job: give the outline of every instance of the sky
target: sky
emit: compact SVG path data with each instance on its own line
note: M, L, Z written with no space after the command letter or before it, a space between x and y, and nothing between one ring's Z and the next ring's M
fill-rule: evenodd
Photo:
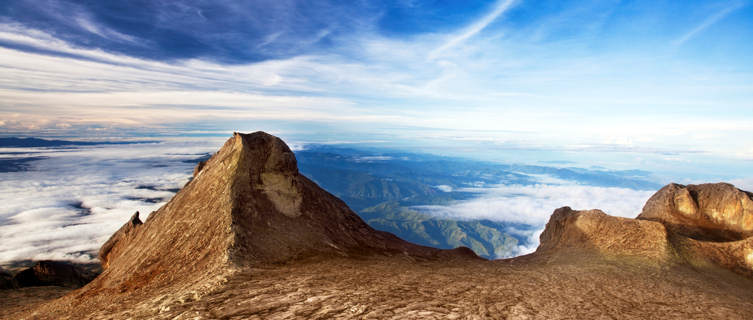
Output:
M753 7L749 1L416 1L120 1L16 0L3 3L0 15L0 134L82 137L219 134L260 129L321 140L384 138L397 141L419 139L480 141L502 146L578 150L594 148L635 151L699 153L744 161L753 161Z

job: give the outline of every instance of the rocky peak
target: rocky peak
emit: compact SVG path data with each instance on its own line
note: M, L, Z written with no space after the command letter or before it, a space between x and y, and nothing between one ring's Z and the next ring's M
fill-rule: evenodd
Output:
M468 258L468 253L462 250L444 251L410 244L390 234L372 229L341 201L298 172L297 163L294 154L282 140L262 131L249 134L235 133L206 163L197 167L193 179L165 205L151 214L142 225L136 214L100 249L100 258L107 269L90 287L95 288L119 288L123 292L149 285L172 286L180 283L193 284L251 265L285 262L308 257L351 256L378 254L396 254L428 259L439 256Z
M737 189L732 184L720 183L693 185L686 186L672 183L662 188L647 201L638 219L657 221L666 225L672 232L700 240L727 241L734 241L743 239L753 235L753 194Z

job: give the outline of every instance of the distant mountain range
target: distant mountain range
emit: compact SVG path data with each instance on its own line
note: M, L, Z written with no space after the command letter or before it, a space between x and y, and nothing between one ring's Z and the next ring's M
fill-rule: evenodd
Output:
M532 231L533 226L511 224L484 220L461 220L435 217L415 210L413 206L426 205L446 205L455 201L473 198L476 194L466 190L470 188L487 187L501 184L516 185L529 185L540 183L535 175L545 175L586 185L654 190L662 186L647 179L649 173L637 170L615 171L504 164L430 155L380 150L356 149L325 145L310 145L296 153L301 172L344 201L375 229L391 232L406 240L423 245L447 249L463 246L471 248L480 256L491 259L509 257L519 245L530 245L528 237L510 233L510 228Z
M50 147L73 146L105 145L131 144L142 143L153 143L159 141L83 141L59 140L42 139L30 137L26 138L12 137L0 138L0 147Z

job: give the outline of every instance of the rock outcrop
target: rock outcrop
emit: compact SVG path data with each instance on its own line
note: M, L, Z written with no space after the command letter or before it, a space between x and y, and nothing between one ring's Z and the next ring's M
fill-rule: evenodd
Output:
M466 257L470 255L466 250L444 251L408 243L391 234L374 230L365 223L341 201L298 172L295 156L285 143L278 138L262 132L249 134L236 133L204 164L197 166L194 178L164 206L151 214L142 225L136 213L102 248L99 255L105 269L102 275L89 286L89 290L115 290L123 292L146 286L185 285L197 284L205 279L220 277L246 266L279 263L316 256L332 256L351 257L376 254L403 255L416 259L442 257Z
M98 258L104 270L109 266L110 255L117 255L122 247L125 247L132 237L137 227L143 224L139 217L139 212L137 211L130 219L103 244L98 253Z
M296 160L289 148L278 138L261 132L235 135L210 159L197 167L192 180L165 205L150 215L142 225L136 214L101 248L100 257L106 268L100 276L85 287L46 304L0 310L0 316L28 319L79 319L148 318L171 319L365 319L428 319L486 318L531 319L610 318L617 314L622 318L729 319L751 319L753 315L753 280L727 271L748 275L753 264L749 237L745 237L744 219L727 217L713 224L682 220L682 229L670 217L690 206L686 200L669 201L669 195L656 195L653 202L670 206L646 206L652 219L631 219L612 217L598 210L578 211L565 207L555 211L542 234L540 247L534 254L501 261L482 261L470 249L440 250L414 245L369 227L342 202L299 173ZM696 214L723 202L714 196L695 196L689 191L697 209ZM15 296L0 294L0 304L16 301ZM714 268L723 272L698 272L702 268ZM697 215L720 217L714 212Z
M673 183L664 187L649 199L637 219L658 221L664 224L671 232L698 240L721 241L736 241L753 236L753 194L737 189L732 184L723 183L692 185L685 186Z
M660 190L648 200L641 214L635 219L620 218L607 215L598 210L575 211L567 207L556 209L540 238L541 243L536 252L540 256L555 257L573 250L596 253L606 257L630 257L661 265L672 264L688 264L696 267L729 270L753 278L753 237L750 232L753 227L753 204L750 193L740 190L729 184L720 183L684 186L671 183Z
M633 256L656 262L665 262L671 259L672 250L667 240L666 228L662 224L655 222L610 216L599 210L576 211L567 206L555 210L540 237L540 243L536 253L551 255L567 254L572 250L586 250L606 256L613 257Z
M10 289L14 287L13 284L12 280L13 276L9 273L4 270L4 269L0 268L0 289Z
M32 266L19 272L13 277L12 282L14 287L56 286L77 288L83 286L88 283L94 278L94 274L86 271L76 266L66 262L60 261L39 261Z

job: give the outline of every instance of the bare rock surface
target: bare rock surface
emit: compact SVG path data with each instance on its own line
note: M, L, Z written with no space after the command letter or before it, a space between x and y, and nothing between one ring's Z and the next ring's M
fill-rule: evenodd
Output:
M102 256L107 267L95 281L56 300L14 306L0 312L5 318L64 319L117 319L140 318L171 319L545 319L709 319L753 319L753 277L748 276L753 264L748 234L745 192L722 186L705 190L670 185L651 198L639 220L613 217L598 210L579 211L564 207L555 211L541 236L541 245L535 254L492 262L480 259L468 249L440 250L414 245L369 227L341 201L298 173L295 157L281 139L259 132L251 134L236 134L204 165L196 168L194 178L168 203L139 225L132 219L103 247ZM10 300L14 290L0 291L0 301Z
M188 291L168 292L135 292L127 295L87 296L74 293L48 304L32 304L15 308L12 313L0 311L0 319L6 313L6 318L71 319L446 319L753 319L753 296L751 280L732 274L701 273L684 265L657 267L614 261L606 262L593 255L571 254L568 259L550 263L517 259L505 261L456 260L452 261L418 261L399 257L375 256L363 259L340 257L302 260L294 263L246 268L224 279L222 284L199 296ZM70 296L77 296L78 301L71 301Z
M136 228L143 224L139 217L139 212L137 211L129 220L126 224L125 224L103 244L98 253L98 258L103 268L107 268L109 265L110 255L112 254L117 255L122 248L126 247L128 242L130 241L135 233Z
M671 260L673 251L667 239L667 233L663 224L656 222L610 216L599 210L576 211L567 206L555 210L540 237L540 243L536 254L553 256L567 254L573 250L582 250L591 251L606 257L633 257L640 258L653 263L665 263Z
M649 199L637 219L658 221L664 224L674 233L682 235L699 240L724 241L737 241L753 236L753 194L737 189L732 184L722 183L691 185L686 186L672 183L664 187Z

